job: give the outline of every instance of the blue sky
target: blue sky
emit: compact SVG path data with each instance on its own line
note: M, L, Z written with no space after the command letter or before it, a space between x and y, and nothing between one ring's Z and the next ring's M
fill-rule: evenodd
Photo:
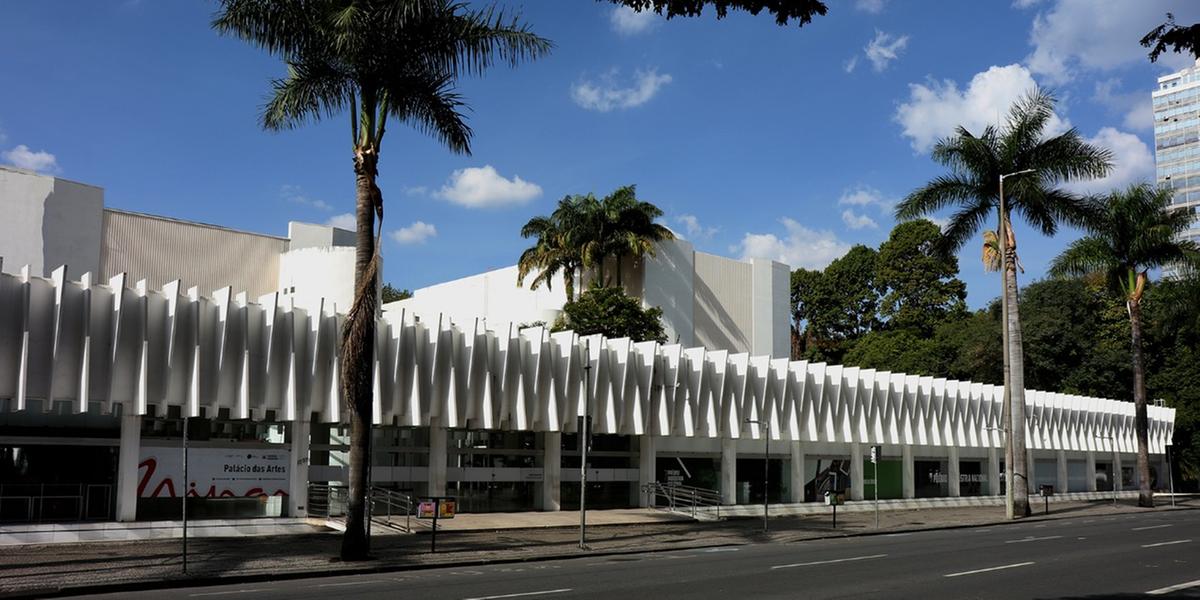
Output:
M399 287L418 287L511 264L525 245L517 230L531 216L547 213L562 196L637 184L639 196L664 208L667 224L707 252L739 257L761 256L818 269L856 243L876 245L887 237L892 203L943 170L928 158L928 146L960 123L976 130L995 119L1034 82L1053 88L1061 99L1055 128L1071 127L1114 150L1118 165L1111 177L1087 187L1094 191L1153 177L1151 93L1157 76L1191 62L1173 55L1151 66L1137 40L1171 10L1184 24L1200 20L1200 3L1183 0L1027 0L987 2L902 2L898 0L829 0L830 12L804 27L778 27L768 15L664 20L588 0L499 1L557 44L552 56L514 69L502 67L460 85L472 108L473 156L454 155L413 130L393 125L383 146L381 179L386 205L385 279ZM331 222L353 209L353 182L346 117L283 133L263 133L255 120L270 80L284 70L277 60L235 39L219 37L208 28L213 2L81 1L6 3L0 25L0 160L105 187L106 205L285 236L287 221ZM1045 265L1077 233L1065 231L1052 240L1018 229L1026 282L1043 276ZM960 264L972 307L982 306L998 292L998 277L982 272L975 243L964 250Z

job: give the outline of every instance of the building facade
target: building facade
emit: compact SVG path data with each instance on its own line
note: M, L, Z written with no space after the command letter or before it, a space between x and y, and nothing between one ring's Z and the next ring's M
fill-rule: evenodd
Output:
M1174 193L1173 208L1195 214L1192 229L1184 234L1186 238L1200 244L1200 60L1195 66L1158 78L1158 89L1152 92L1155 130L1155 154L1158 184L1172 189Z
M1001 494L1000 387L798 361L776 351L772 335L757 338L756 301L775 310L776 264L715 261L680 244L658 254L693 266L673 274L647 260L644 271L693 283L656 287L655 275L634 276L647 303L660 293L694 321L675 320L673 344L642 343L523 326L509 299L484 292L482 306L453 307L454 313L393 304L380 316L374 364L372 484L422 495L452 495L466 512L574 509L580 485L579 416L590 416L594 434L587 467L589 507L621 507L645 504L641 488L652 481L675 482L719 490L726 504L818 501L826 490L844 490L850 498L898 498ZM159 218L112 211L87 199L92 189L24 173L35 182L0 188L0 202L43 238L0 247L26 263L0 262L0 521L176 518L181 494L196 498L188 509L194 517L305 515L308 484L345 481L348 444L345 405L340 393L338 336L348 302L322 299L317 290L334 289L351 268L331 256L348 255L337 230L293 223L288 238L240 239L247 234ZM1048 482L1059 490L1084 492L1136 486L1133 404L1029 390L1026 395L1031 487ZM207 244L240 244L246 253L274 243L276 287L259 294L271 279L230 265L228 274L238 285L181 280L165 273L180 244L198 244L191 262L207 262L205 236L222 236ZM55 246L64 226L48 198L71 193L100 218L85 246ZM1150 406L1150 449L1157 478L1174 426L1174 409ZM742 338L717 338L697 313L709 310ZM220 264L181 265L196 280L219 275ZM877 472L864 468L864 452L874 444L884 451ZM47 264L61 257L80 261L103 276L79 268ZM154 249L137 232L154 237L162 252L141 260L130 258ZM749 308L732 306L738 289L750 290ZM188 434L188 478L182 475L184 428ZM130 265L131 273L105 272L105 265ZM318 268L345 270L324 278Z

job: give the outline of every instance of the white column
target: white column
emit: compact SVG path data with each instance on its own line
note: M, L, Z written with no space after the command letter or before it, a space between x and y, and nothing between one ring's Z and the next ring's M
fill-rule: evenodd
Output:
M1113 482L1113 489L1119 492L1122 491L1123 485L1122 462L1121 457L1119 452L1113 454L1113 472L1111 477Z
M1094 451L1086 451L1086 467L1085 476L1087 480L1087 491L1092 492L1097 492L1096 469L1096 457Z
M1028 492L1031 496L1037 494L1038 492L1036 481L1036 461L1034 451L1032 448L1027 448L1026 480L1028 488Z
M959 497L961 492L960 476L961 474L959 448L955 446L948 446L948 456L947 460L948 466L947 484L949 497Z
M727 505L736 504L737 497L736 482L736 440L722 437L720 474L722 502Z
M643 491L644 487L655 480L656 470L656 439L649 433L639 436L639 474L637 494L639 507L649 507L647 494Z
M429 441L428 492L430 496L442 496L446 495L447 473L447 436L448 432L440 423L440 418L432 417L429 429Z
M542 493L542 510L550 512L561 510L561 470L562 460L561 453L562 447L561 432L545 432L544 438Z
M804 502L804 487L806 483L804 467L806 459L804 449L799 441L790 442L791 459L790 472L791 483L790 488L790 502L797 503Z
M1063 450L1056 451L1057 466L1055 494L1066 493L1069 491L1069 481L1068 466L1066 454Z
M311 423L307 421L296 420L289 425L291 437L290 449L291 459L291 467L289 489L287 503L287 515L291 517L307 517L306 507L307 503L310 439Z
M862 445L857 443L850 443L851 455L851 487L850 492L851 496L851 500L863 500L864 494L864 482L865 470L863 464L863 452Z
M914 459L911 445L902 445L902 485L903 497L907 499L915 498L915 488Z
M1000 462L999 453L1000 449L992 447L988 447L988 493L997 496L1003 495L1000 484Z
M140 454L140 435L142 416L134 414L122 414L121 419L117 476L116 519L122 522L131 522L136 520L136 515L138 475L138 466Z

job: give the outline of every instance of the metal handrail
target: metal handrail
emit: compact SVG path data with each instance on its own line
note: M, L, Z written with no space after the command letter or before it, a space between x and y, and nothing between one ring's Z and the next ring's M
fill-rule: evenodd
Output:
M372 486L369 490L368 507L370 520L393 526L393 518L403 515L405 519L403 528L404 532L411 532L411 518L414 508L414 504L410 495L393 490ZM310 483L308 487L308 515L333 520L342 520L346 515L349 498L349 490L347 486L322 483Z
M680 512L688 514L694 518L704 511L713 511L715 518L720 518L721 496L719 491L676 484L665 484L655 481L644 485L642 489L648 496L648 502L651 507L658 508L658 500L662 499L665 503L664 509L673 512Z
M392 526L392 517L403 514L405 518L404 531L411 533L411 516L413 512L413 504L411 495L385 488L371 487L370 496L372 504L372 517L378 520L382 520ZM375 509L375 505L382 502L385 510L381 512Z
M0 485L0 501L11 502L24 502L26 507L24 522L42 522L46 520L46 501L66 501L73 508L74 516L54 518L50 521L81 521L107 518L111 515L113 498L110 484L74 483L9 483ZM105 498L104 515L94 516L90 511L93 490L101 490Z

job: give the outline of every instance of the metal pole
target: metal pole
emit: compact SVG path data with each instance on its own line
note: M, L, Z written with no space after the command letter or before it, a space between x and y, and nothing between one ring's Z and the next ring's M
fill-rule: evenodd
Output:
M183 418L182 453L183 479L181 487L182 507L182 561L183 573L187 574L187 496L189 476L188 465L188 431L189 417L185 415Z
M1173 466L1171 462L1170 451L1171 445L1169 444L1165 446L1166 449L1167 465L1169 481L1169 487L1171 495L1171 502L1173 509L1175 506L1175 495L1173 483Z
M1004 178L1001 174L999 181L999 214L998 219L999 225L997 240L1001 263L1000 269L1002 286L1001 293L1001 318L1003 357L1004 365L1007 369L1010 364L1008 338L1009 340L1007 293L1006 269L1007 232L1005 215ZM1012 473L1014 458L1011 436L1007 435L1011 422L1011 405L1010 384L1007 371L1003 383L1003 414L1007 421L1001 425L1005 430L1005 496L1006 518L1010 520L1014 519L1014 497L1012 481Z
M583 416L580 428L579 434L581 452L580 457L580 531L579 548L586 551L586 496L587 474L588 418L589 406L591 398L590 373L591 366L590 361L590 338L585 344L585 395L583 405Z
M880 484L878 477L878 461L879 459L878 455L873 462L874 490L875 518L875 525L878 530L879 526L879 515L878 492L878 488Z
M764 467L764 508L763 531L767 533L768 529L769 488L769 442L770 438L769 429L769 422L764 421L763 425L765 444Z

